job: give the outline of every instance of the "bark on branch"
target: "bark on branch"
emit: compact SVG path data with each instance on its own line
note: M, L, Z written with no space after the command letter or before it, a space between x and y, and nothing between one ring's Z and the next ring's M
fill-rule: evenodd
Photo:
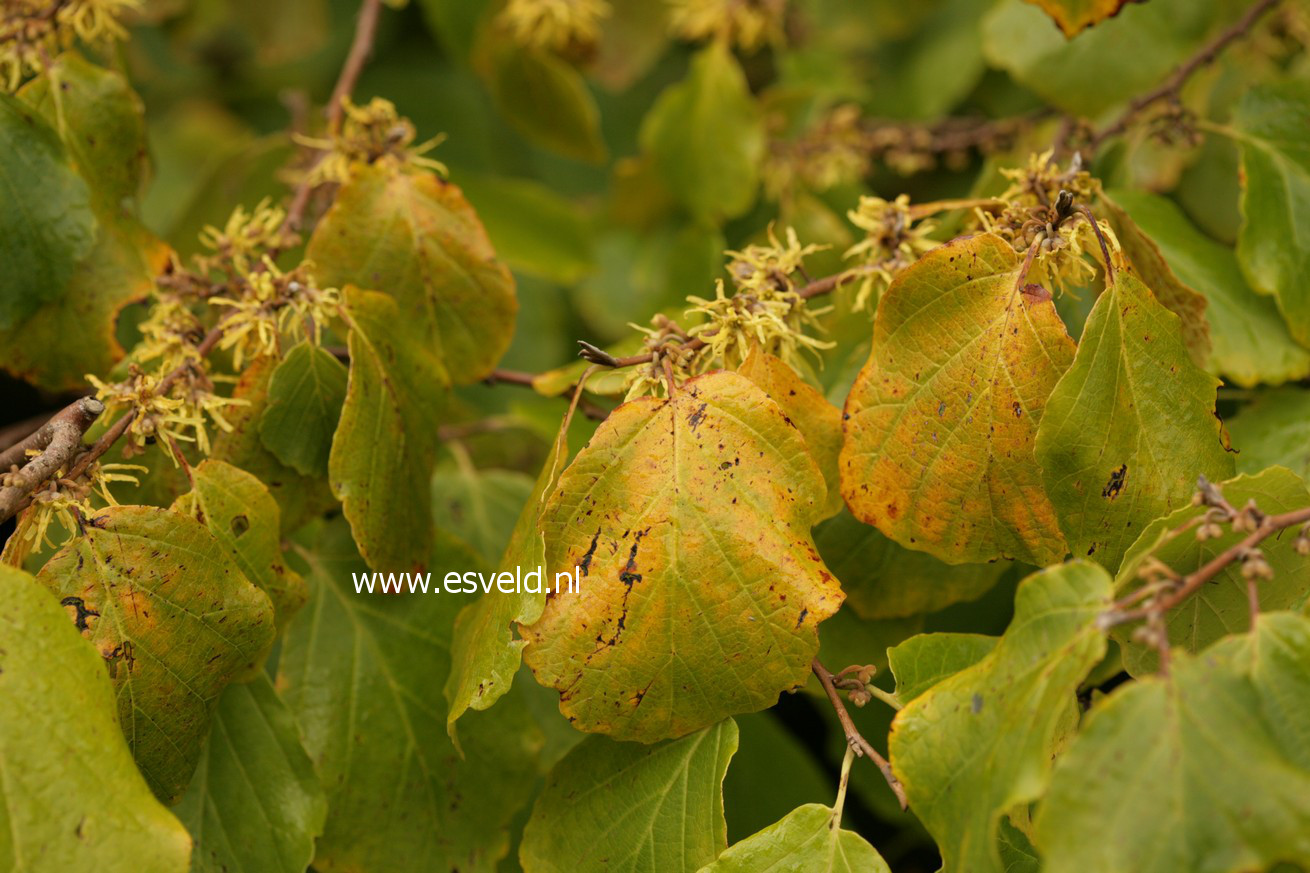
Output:
M857 754L869 757L878 767L897 799L902 809L907 809L907 798L903 787L894 774L890 765L858 730L850 716L835 686L833 674L816 658L812 663L812 670L818 679L836 712L849 745Z
M17 512L22 501L37 487L63 469L68 469L81 444L86 431L105 409L103 403L92 397L84 397L67 406L29 436L0 454L0 471L20 467L16 472L5 473L0 488L0 522L7 520ZM28 451L38 451L37 455L27 461Z

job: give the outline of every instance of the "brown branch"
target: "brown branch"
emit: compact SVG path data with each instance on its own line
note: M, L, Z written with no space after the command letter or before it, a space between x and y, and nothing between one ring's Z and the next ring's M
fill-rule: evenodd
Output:
M1185 576L1170 594L1147 606L1127 611L1111 611L1101 618L1101 626L1107 628L1140 620L1149 620L1152 616L1162 614L1180 605L1226 568L1242 559L1244 555L1274 534L1291 527L1310 523L1310 506L1301 509L1277 515L1263 517L1254 531L1195 571Z
M857 755L865 755L876 764L896 797L902 809L906 809L908 804L904 789L894 774L889 763L861 734L851 718L834 684L834 676L815 658L812 662L812 670L822 686L836 713L850 747L854 749Z
M381 7L381 0L363 0L361 5L351 46L333 89L327 108L328 130L330 136L339 132L344 114L344 100L351 95L367 60L372 51ZM317 186L310 183L314 171L327 154L321 152L295 189L282 228L290 232L299 231L312 194Z
M27 452L44 450L49 444L56 428L69 421L77 421L90 414L86 427L103 411L103 405L92 398L82 397L42 421L25 422L20 424L26 435L14 442L0 453L0 474L8 472L15 466L22 466L27 463ZM92 414L89 403L99 407Z
M484 380L485 384L492 386L501 383L512 384L527 387L533 387L537 376L532 373L503 369L495 369Z
M339 132L344 112L344 100L351 95L367 60L372 51L381 7L381 0L363 0L357 20L353 41L332 93L328 107L328 128L331 135Z
M124 413L92 446L88 451L80 455L66 478L75 479L84 474L94 462L104 455L127 430L139 413L139 409L134 408ZM203 339L196 349L197 360L206 357L222 338L226 321L220 321ZM180 378L194 366L194 361L186 361L164 376L156 387L155 392L156 396L164 393Z
M37 456L26 462L18 472L6 474L0 489L0 521L7 520L17 512L22 502L34 489L69 465L81 444L85 432L104 410L103 403L93 397L84 397L64 408L28 438L4 453L6 459L13 452L20 449L19 458L25 458L28 450L40 451ZM17 466L17 462L9 462L6 467Z
M1117 119L1092 135L1087 147L1089 152L1095 152L1106 139L1124 133L1142 112L1161 101L1178 98L1184 85L1194 73L1213 62L1225 48L1248 32L1262 16L1276 6L1280 0L1256 0L1241 18L1202 47L1191 57L1185 61L1157 87L1135 98Z
M536 374L512 370L498 369L493 371L482 381L490 387L500 383L515 385L522 387L535 388ZM601 421L608 417L608 411L582 397L578 402L578 407L589 420ZM570 400L574 400L579 387L574 383L560 395Z

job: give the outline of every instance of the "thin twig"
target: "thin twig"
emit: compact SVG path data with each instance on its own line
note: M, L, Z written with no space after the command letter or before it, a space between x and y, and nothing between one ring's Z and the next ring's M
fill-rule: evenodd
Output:
M891 766L862 735L851 718L834 684L833 676L816 657L812 662L812 670L822 686L836 712L849 746L858 753L869 757L878 767L896 797L902 809L906 809L908 804L904 789L892 771Z
M1154 615L1166 612L1180 605L1226 568L1238 561L1267 538L1285 529L1310 522L1310 506L1278 515L1265 516L1254 531L1195 571L1185 576L1170 594L1147 606L1132 610L1109 612L1100 619L1102 627L1108 628L1136 621L1149 619Z
M339 132L344 114L344 99L351 95L373 47L382 0L363 0L361 5L351 46L333 89L327 109L329 136ZM311 181L314 170L326 156L325 152L319 155L296 188L283 223L283 230L289 232L299 231L311 197L316 187Z
M1085 204L1081 204L1079 208L1081 212L1089 222L1099 243L1105 264L1106 284L1112 287L1115 283L1115 268L1111 261L1109 249L1105 238L1094 215Z
M41 451L49 445L55 429L62 423L71 420L76 421L89 414L91 418L86 421L87 427L103 410L103 405L89 397L81 397L62 409L54 415L37 422L24 422L26 435L0 452L0 473L8 472L15 466L22 466L27 463L29 451ZM88 400L99 406L94 413L90 413Z
M1213 62L1228 45L1246 34L1262 16L1276 6L1279 0L1256 0L1240 19L1198 50L1194 55L1185 61L1157 87L1134 99L1117 119L1094 134L1089 141L1087 151L1094 152L1108 138L1123 133L1143 111L1164 100L1177 98L1188 79L1201 68Z
M498 369L493 371L483 381L485 385L493 386L500 383L515 385L522 387L535 388L536 374L521 371ZM584 398L579 401L578 408L590 420L601 421L608 417L608 411ZM561 395L567 399L573 400L578 389L577 383L568 387Z
M329 134L335 134L339 132L344 112L344 100L350 97L367 60L373 48L382 0L363 0L357 20L353 41L334 88L327 108Z
M84 397L60 411L27 440L18 445L24 446L24 456L28 449L39 450L39 454L26 463L17 473L6 474L0 492L0 521L5 521L17 512L21 503L33 490L69 465L81 444L85 432L104 410L103 403L93 397Z

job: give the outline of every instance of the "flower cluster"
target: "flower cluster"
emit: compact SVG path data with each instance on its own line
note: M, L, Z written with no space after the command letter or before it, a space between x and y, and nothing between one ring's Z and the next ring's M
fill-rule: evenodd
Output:
M107 383L89 373L86 378L97 390L96 397L106 404L106 417L115 418L130 411L134 413L124 437L127 442L123 456L141 453L147 445L161 440L170 445L175 442L192 442L207 452L209 445L205 416L207 412L224 430L232 427L218 412L222 407L239 402L216 395L206 388L194 387L181 379L166 387L162 377L151 375L135 364L130 364L127 378L115 383ZM181 385L184 390L174 391L172 385Z
M612 13L608 0L510 0L497 18L518 45L558 52L575 52L580 48L594 46L600 36L600 22Z
M134 473L144 473L148 470L140 465L104 463L97 462L91 465L85 474L76 481L65 478L65 471L60 471L50 480L32 493L30 507L21 518L16 535L24 551L28 553L46 548L57 548L77 531L77 516L86 516L95 510L91 500L93 494L97 495L109 506L119 505L110 490L110 483L119 482L140 483ZM57 541L51 539L50 532L56 521L66 534Z
M237 287L240 293L233 296L216 296L209 299L212 306L226 307L228 311L222 318L223 335L218 347L233 350L233 364L239 370L246 359L275 354L280 350L282 335L300 335L316 344L321 341L322 326L336 315L341 304L339 289L319 287L312 277L309 263L303 263L290 272L282 272L267 256L262 263L264 270L248 273Z
M784 26L788 0L672 0L671 25L675 34L681 38L696 41L719 39L748 52L757 50L766 45L781 45L784 41Z
M755 346L790 363L796 362L802 349L813 351L833 345L806 334L806 328L818 328L818 316L828 310L813 310L796 290L794 275L802 271L804 258L823 247L811 245L801 246L794 229L788 229L785 243L779 242L771 227L768 234L769 245L752 245L741 251L727 253L732 259L728 270L736 292L727 296L723 281L717 281L715 298L688 297L693 305L687 315L703 317L704 321L691 329L690 335L703 341L711 360L724 367L734 368L740 365Z
M357 106L347 97L342 97L344 116L340 131L333 132L328 139L296 136L298 143L321 152L322 156L308 172L307 184L342 183L349 179L351 165L357 163L373 164L387 156L402 166L422 166L445 176L447 171L445 164L423 156L441 143L443 135L414 146L417 133L412 121L398 114L393 102L376 97L363 106Z
M646 348L652 355L649 363L635 366L629 371L625 401L644 396L667 396L668 382L670 377L678 384L707 370L710 358L703 347L696 349L687 347L688 334L662 316L656 316L650 329L635 324L631 326L647 335Z
M196 259L198 271L207 274L213 272L233 272L247 275L255 265L260 262L268 251L281 251L298 243L298 236L286 226L286 213L280 208L274 207L266 197L250 213L238 204L222 229L207 225L199 235L200 242L212 252Z
M853 308L859 312L870 306L900 271L914 263L925 252L940 244L929 237L935 229L935 223L928 220L916 220L907 195L903 194L891 201L871 196L861 196L857 209L848 212L848 219L867 235L844 254L849 259L859 259L865 276L858 287Z
M323 327L338 314L342 299L338 289L319 287L307 262L284 272L269 254L293 244L296 238L285 229L285 212L263 201L252 212L238 207L222 228L206 227L199 238L210 251L195 258L191 270L175 260L158 282L149 315L138 325L143 338L129 355L127 377L112 384L88 375L110 417L132 412L125 454L140 452L149 443L161 441L171 449L178 441L194 444L204 455L210 452L209 426L230 432L227 410L244 402L218 393L214 383L234 378L213 373L203 354L214 347L231 352L233 366L238 372L249 359L279 354L285 342L301 339L321 343Z
M1098 221L1095 226L1078 207L1092 198L1100 190L1097 182L1083 167L1077 154L1068 168L1062 168L1054 161L1052 151L1031 157L1026 168L1001 170L1011 185L1000 197L1007 205L998 217L980 210L979 216L984 228L1007 239L1017 251L1024 252L1035 245L1037 249L1030 275L1033 281L1059 289L1084 287L1096 278L1096 268L1087 255L1099 250L1098 229L1112 251L1119 251L1118 242L1107 222Z
M126 38L127 33L118 19L127 11L139 8L139 0L5 0L0 16L0 88L13 92L25 76L40 72L51 57L80 40L89 44L102 44L113 40Z

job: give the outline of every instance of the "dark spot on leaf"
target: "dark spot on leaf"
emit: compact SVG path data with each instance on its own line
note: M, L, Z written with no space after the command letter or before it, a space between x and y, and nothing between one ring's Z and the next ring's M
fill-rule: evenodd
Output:
M249 521L246 515L242 514L238 514L232 518L230 524L232 532L235 536L239 537L249 530Z
M582 576L587 576L590 564L596 550L600 529L598 528L593 536L590 546L578 566Z
M1122 490L1125 483L1127 471L1127 465L1123 464L1116 470L1112 472L1109 480L1103 489L1102 493L1102 497L1112 500L1116 498Z
M74 607L75 613L73 619L76 626L79 631L84 631L88 629L88 617L99 617L100 613L91 608L86 606L82 598L74 596L66 596L61 601L61 605Z

